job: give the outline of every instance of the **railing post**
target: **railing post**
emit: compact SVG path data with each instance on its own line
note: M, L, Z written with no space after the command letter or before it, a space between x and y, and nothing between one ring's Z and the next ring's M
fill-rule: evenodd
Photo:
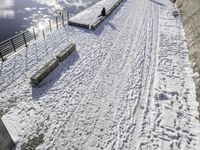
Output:
M25 43L25 47L28 47L27 42L25 37L25 33L21 34L23 35L23 38Z
M34 39L36 40L36 38L35 29L33 28Z
M58 30L58 18L56 16L56 24Z
M67 10L67 21L69 21L69 12Z
M64 28L64 14L62 12L62 24Z
M45 31L43 29L42 33L43 31L43 37L45 37Z
M3 62L4 60L3 56L0 50L0 56L2 60Z
M16 52L16 49L12 38L11 41L14 51Z
M52 31L51 20L49 20L49 23L50 31Z

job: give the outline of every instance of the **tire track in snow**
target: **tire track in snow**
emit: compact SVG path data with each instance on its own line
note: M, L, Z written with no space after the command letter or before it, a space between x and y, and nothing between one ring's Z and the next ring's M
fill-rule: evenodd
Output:
M137 69L142 68L138 67L141 65L141 61L144 57L141 53L143 49L143 42L140 41L145 41L145 39L143 35L141 35L141 33L145 33L146 23L146 16L143 16L146 14L145 9L146 9L145 4L142 5L144 5L141 10L142 10L142 14L138 13L139 17L139 30L136 29L137 31L135 38L138 39L136 43L134 43L138 46L134 48L136 50L134 56L134 61L130 64L133 64L129 67L132 68L130 73L129 74L128 83L127 87L124 88L127 90L121 89L123 91L121 101L119 101L118 107L116 110L114 117L115 120L113 122L115 123L112 128L113 128L111 133L109 134L114 136L112 138L108 140L108 143L111 143L108 149L129 149L134 147L133 141L134 142L133 138L135 135L135 131L134 133L136 122L134 118L134 114L137 109L137 102L135 102L135 97L137 100L138 92L138 85L141 80L138 78L134 80L138 73L140 74ZM130 83L134 81L136 83ZM117 139L115 138L117 135ZM128 111L128 113L125 112ZM133 92L136 91L135 93Z
M150 2L149 4L150 12L149 11L150 16L149 25L148 24L149 29L146 31L148 31L147 40L147 51L149 48L149 52L147 54L147 63L149 67L149 68L145 69L147 70L146 75L148 77L145 85L146 89L143 96L145 100L143 105L142 105L144 110L143 112L141 125L139 130L140 132L140 137L139 135L140 141L137 149L145 149L150 148L151 142L153 142L149 140L151 136L150 129L150 120L149 116L151 113L151 106L153 99L154 90L154 86L156 78L156 70L157 64L158 50L157 52L158 46L159 26L159 7L154 4ZM147 148L146 146L147 144Z

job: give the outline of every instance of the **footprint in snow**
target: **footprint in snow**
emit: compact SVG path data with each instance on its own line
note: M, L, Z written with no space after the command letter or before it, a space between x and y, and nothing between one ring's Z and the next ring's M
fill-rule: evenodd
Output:
M162 93L160 93L158 97L159 100L169 100L168 96L166 94Z

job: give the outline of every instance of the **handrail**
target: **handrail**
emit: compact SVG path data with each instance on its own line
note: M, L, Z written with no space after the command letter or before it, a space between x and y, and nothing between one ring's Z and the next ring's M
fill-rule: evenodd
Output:
M6 60L3 58L10 53L14 51L15 52L20 48L23 46L28 47L28 43L33 40L37 40L37 37L41 35L47 35L49 33L53 31L53 27L55 30L55 26L57 30L58 29L60 25L64 26L66 19L68 22L69 18L69 13L67 12L68 13L63 13L59 16L53 17L50 21L50 18L48 23L47 23L45 28L36 32L35 28L33 26L32 31L27 30L23 31L20 33L12 37L1 42L0 43L0 57L2 60L2 61ZM67 16L63 15L66 14L67 14ZM46 29L49 28L49 30ZM41 33L41 34L39 33L40 31ZM46 34L45 33L46 31ZM30 34L27 34L28 33Z
M0 41L0 45L4 44L11 40L12 39L14 39L20 36L24 33L28 32L30 31L26 30L24 31L23 31L20 33L11 37L11 38L5 40L1 42Z

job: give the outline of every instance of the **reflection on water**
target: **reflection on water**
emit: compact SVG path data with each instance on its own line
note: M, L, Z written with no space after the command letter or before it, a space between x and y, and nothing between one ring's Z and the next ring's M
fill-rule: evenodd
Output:
M71 14L75 14L84 9L101 0L0 0L0 42L13 36L21 31L25 30L29 27L33 26L37 26L40 23L54 16L58 15L59 12L67 12L67 11Z

